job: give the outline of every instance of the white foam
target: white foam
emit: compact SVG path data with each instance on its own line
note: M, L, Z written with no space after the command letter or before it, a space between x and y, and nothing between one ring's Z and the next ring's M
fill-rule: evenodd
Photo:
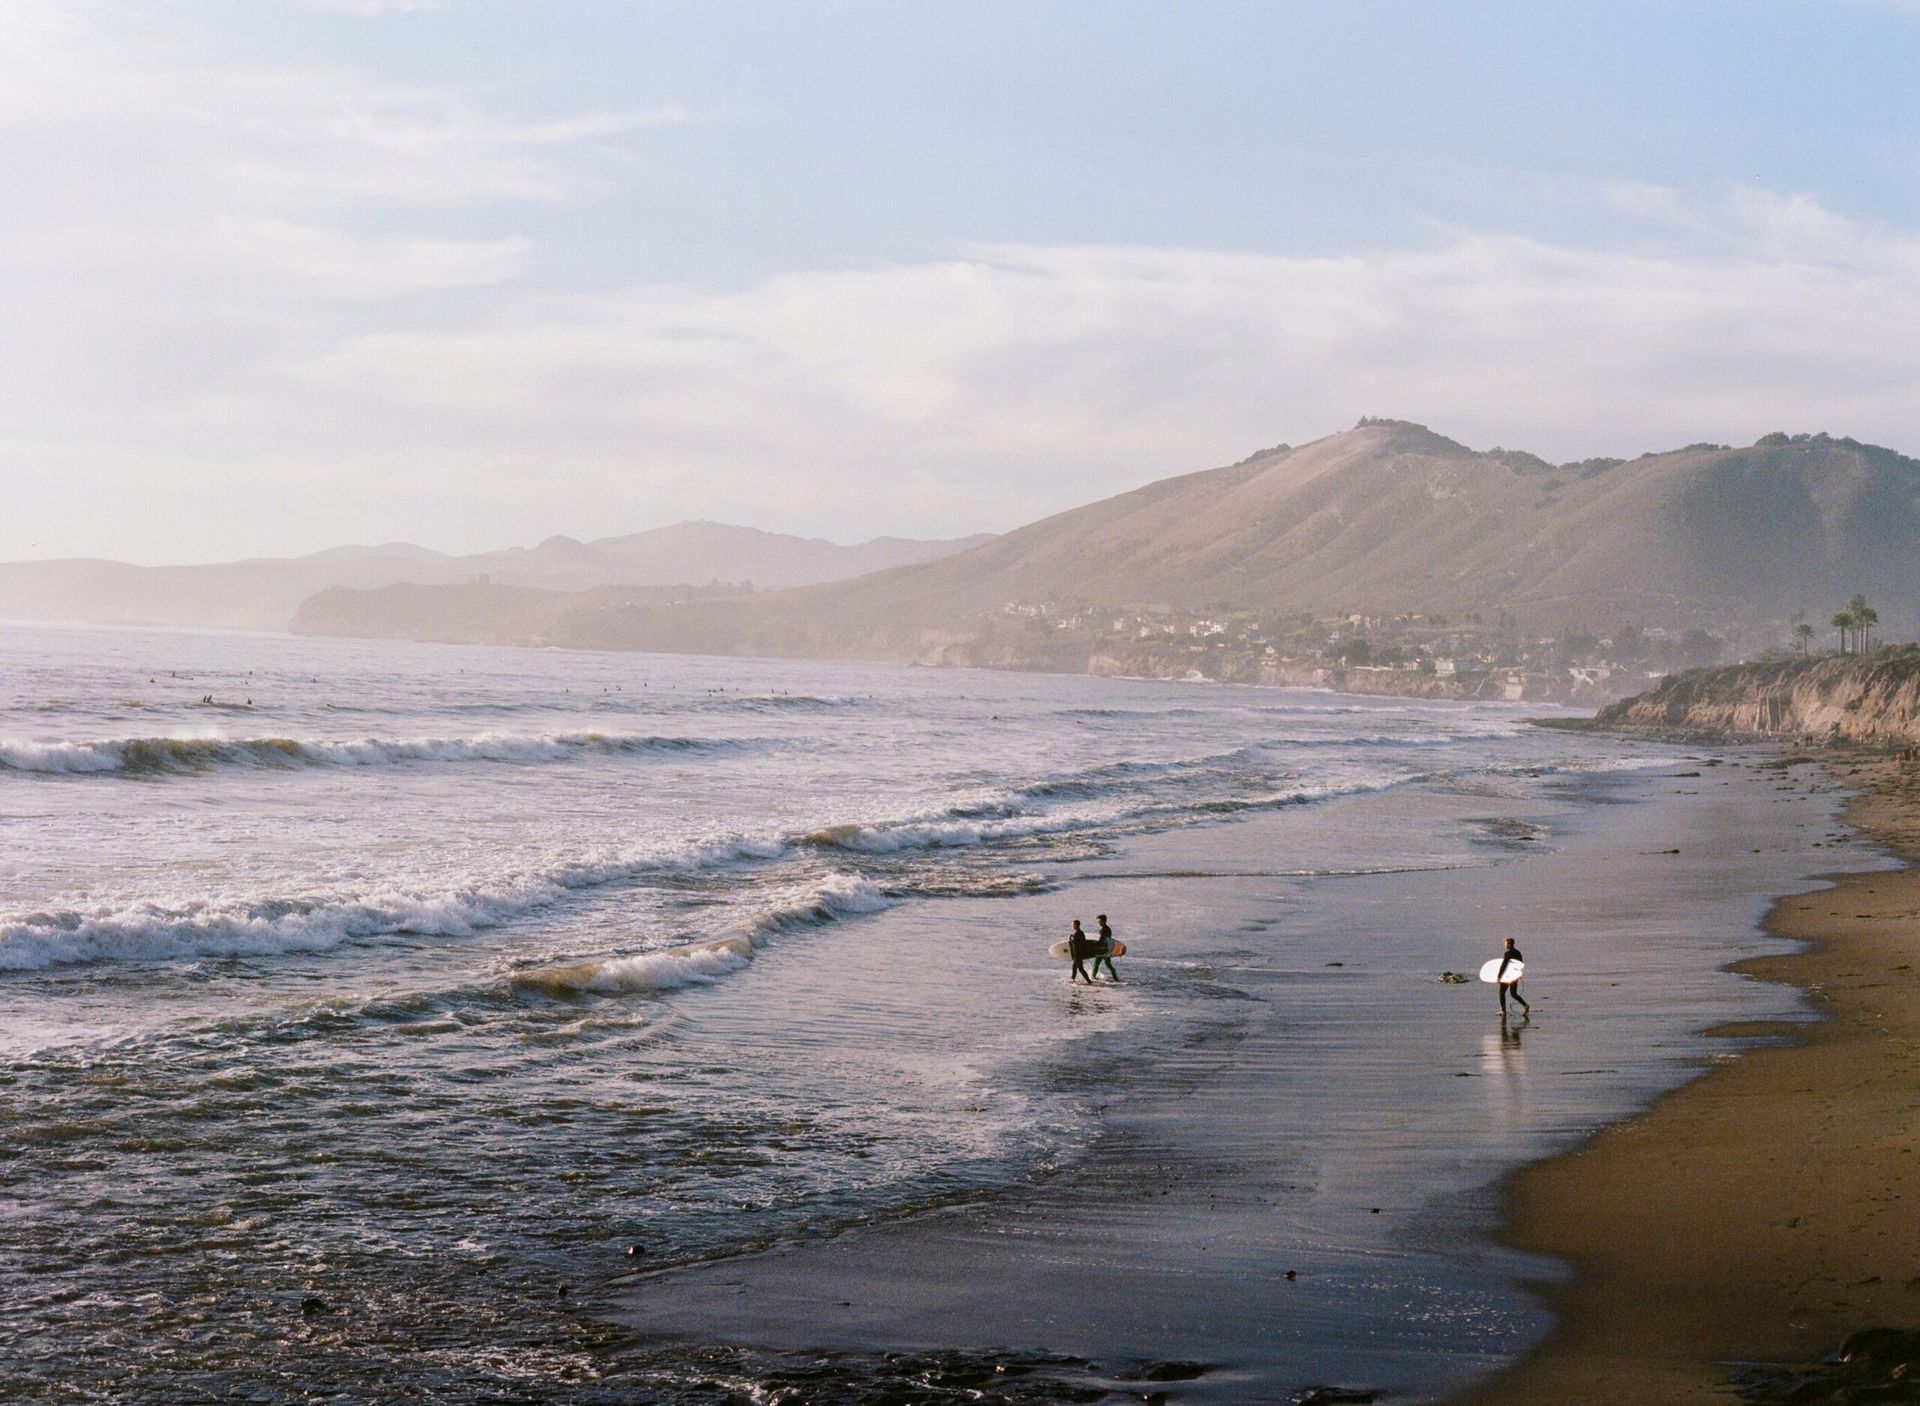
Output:
M1024 815L998 819L910 819L867 824L853 823L824 827L795 837L794 843L810 847L884 856L913 850L970 847L993 842L1080 830L1114 817L1079 813L1059 813L1048 815Z
M755 938L797 926L832 921L840 917L876 912L892 906L892 901L878 887L858 875L836 873L828 876L801 896L775 895L757 914L753 929Z
M730 937L638 954L544 967L514 974L513 985L555 995L632 993L670 990L706 984L749 966L756 946L774 935L891 907L893 901L869 882L853 874L831 874L811 888L773 895L746 924L746 932Z
M322 892L272 897L229 897L172 904L154 900L0 916L0 970L29 970L91 962L152 962L322 952L358 940L400 934L463 938L558 902L570 893L667 873L693 871L777 857L785 849L779 842L730 836L669 851L637 851L563 863L479 882L421 890L386 884L358 893Z
M1110 825L1142 821L1176 823L1250 810L1276 808L1389 789L1416 778L1411 771L1353 767L1346 778L1284 784L1279 788L1248 789L1241 793L1155 799L1152 790L1131 805L1109 797L1104 804L1040 812L1015 809L1008 800L1009 815L983 816L972 813L993 807L982 804L886 820L827 826L791 836L793 846L879 856L947 848L965 848L1012 840L1081 832ZM1220 757L1168 764L1128 764L1100 769L1100 774L1124 775L1123 768L1136 767L1146 775L1193 767L1192 781L1207 780L1209 767ZM1025 795L1036 798L1052 788L1071 795L1087 784L1076 778L1026 787Z
M741 938L617 958L560 965L517 974L514 985L555 995L587 994L617 994L678 989L691 985L706 984L748 965L751 960L751 944Z
M221 768L366 767L419 763L499 762L528 764L571 761L586 755L632 755L723 750L745 745L731 740L583 731L532 735L485 733L468 737L302 739L283 737L226 738L217 736L135 737L51 742L0 740L0 770L46 774L179 774Z
M1582 757L1563 760L1544 760L1533 763L1514 763L1483 768L1486 774L1496 776L1627 773L1671 768L1682 764L1681 756L1650 754L1616 754L1608 756Z

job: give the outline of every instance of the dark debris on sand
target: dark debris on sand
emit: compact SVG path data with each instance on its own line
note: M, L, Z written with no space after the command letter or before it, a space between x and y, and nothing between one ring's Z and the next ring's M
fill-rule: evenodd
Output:
M608 1363L603 1379L608 1406L807 1406L1081 1406L1173 1406L1182 1399L1181 1386L1214 1373L1216 1364L1172 1359L1103 1364L1066 1354L964 1351L858 1351L772 1352L715 1345L698 1347L657 1344ZM1381 1399L1376 1391L1329 1385L1302 1387L1283 1397L1259 1398L1288 1406L1363 1406Z
M1120 1392L1085 1359L1061 1355L963 1352L760 1352L716 1346L703 1349L668 1351L658 1360L640 1353L607 1372L608 1385L619 1384L617 1400L624 1406L813 1406L1024 1406L1043 1406L1142 1401L1140 1390Z
M1742 1400L1760 1406L1865 1406L1869 1403L1920 1402L1920 1332L1878 1327L1851 1334L1825 1363L1804 1366L1751 1368L1735 1377L1736 1392Z

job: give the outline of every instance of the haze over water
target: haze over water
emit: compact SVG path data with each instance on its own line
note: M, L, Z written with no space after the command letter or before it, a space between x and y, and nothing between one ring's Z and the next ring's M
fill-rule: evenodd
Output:
M1511 871L1607 819L1599 803L1676 755L1650 744L1537 730L1517 710L1273 690L821 664L5 627L0 695L0 1161L5 1187L0 1254L0 1396L27 1401L112 1400L135 1369L144 1400L311 1400L337 1391L452 1402L747 1399L766 1369L733 1363L728 1387L691 1351L638 1350L598 1313L634 1245L651 1268L839 1230L1070 1174L1099 1139L1100 1108L1086 1086L1051 1076L1091 1039L1120 1051L1177 1038L1256 998L1300 1029L1320 1072L1367 1066L1386 1020L1433 1020L1437 970L1488 955L1459 911L1412 931L1365 916L1397 884ZM1321 1142L1398 1185L1479 1187L1553 1136L1672 1081L1706 1016L1779 1012L1787 1002L1711 975L1744 940L1759 892L1806 856L1772 854L1673 898L1737 917L1642 979L1666 995L1564 1058L1616 1043L1624 1076L1515 1093L1491 1123L1483 1107L1433 1155L1365 1143L1431 1099L1412 1083L1291 1078L1285 1091L1295 1150ZM1474 1356L1514 1350L1538 1321L1465 1238L1420 1251L1401 1278L1458 1270L1474 1293L1449 1307ZM1044 946L1107 903L1132 950L1122 987L1070 995ZM1397 975L1328 1024L1327 964L1365 958ZM1407 1220L1383 1216L1337 1253L1406 1255ZM1347 1331L1392 1336L1406 1299L1356 1297ZM1267 886L1189 883L1203 857ZM1223 952L1251 973L1298 966L1298 983L1235 978ZM1560 956L1570 978L1602 989L1613 975Z

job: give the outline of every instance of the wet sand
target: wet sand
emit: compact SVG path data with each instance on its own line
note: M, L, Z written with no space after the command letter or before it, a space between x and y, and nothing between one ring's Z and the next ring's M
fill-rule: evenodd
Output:
M1706 1078L1668 1095L1644 1116L1608 1130L1573 1155L1529 1168L1512 1182L1508 1241L1518 1248L1567 1258L1578 1270L1572 1282L1541 1286L1561 1324L1539 1349L1461 1401L1477 1406L1513 1403L1726 1402L1734 1374L1755 1364L1815 1361L1859 1328L1920 1324L1920 915L1920 869L1843 876L1831 890L1782 899L1767 920L1771 933L1809 944L1802 954L1749 961L1737 968L1757 978L1801 986L1823 1021L1789 1028L1786 1042L1741 1053ZM1858 790L1844 817L1909 862L1920 850L1920 779L1886 761L1839 758L1828 767L1839 783Z
M1487 1242L1498 1205L1491 1189L1504 1167L1563 1151L1697 1071L1706 1043L1692 1034L1700 1009L1793 1015L1793 993L1743 982L1714 968L1762 943L1754 927L1773 895L1817 869L1831 801L1740 762L1711 771L1677 757L1668 772L1570 786L1569 799L1524 811L1552 840L1551 852L1520 860L1535 831L1499 795L1403 792L1356 802L1352 821L1379 835L1464 825L1486 833L1485 864L1305 883L1260 871L1279 854L1294 859L1325 819L1305 812L1153 842L1155 865L1078 880L1125 912L1160 912L1165 929L1120 966L1138 985L1061 993L1063 1016L1095 1030L1057 1077L1097 1108L1099 1136L1083 1157L1018 1189L733 1257L637 1274L618 1286L611 1316L648 1342L755 1351L789 1361L836 1355L819 1399L867 1399L842 1389L887 1356L944 1352L1019 1366L1050 1355L1059 1392L1022 1399L1276 1400L1328 1383L1426 1400L1491 1371L1545 1333L1546 1318L1512 1292L1516 1279L1552 1266ZM1502 1030L1487 987L1437 985L1438 970L1475 967L1499 931L1520 932L1530 959L1554 975L1533 991L1534 1020ZM1016 963L1035 921L1078 902L1049 896L981 910L970 958ZM1205 1018L1100 1027L1111 1003L1172 999L1203 998ZM876 942L875 969L911 938L881 919L842 939ZM809 954L795 950L783 983L803 982ZM839 990L832 1010L867 999Z

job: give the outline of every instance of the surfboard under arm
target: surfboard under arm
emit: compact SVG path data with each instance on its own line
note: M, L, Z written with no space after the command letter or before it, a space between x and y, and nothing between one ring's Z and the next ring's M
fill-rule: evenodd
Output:
M1115 941L1109 950L1097 950L1089 952L1088 959L1100 956L1109 956L1116 957L1125 955L1127 950L1124 942ZM1069 942L1064 940L1051 945L1048 950L1051 956L1061 959L1070 959L1071 951Z

